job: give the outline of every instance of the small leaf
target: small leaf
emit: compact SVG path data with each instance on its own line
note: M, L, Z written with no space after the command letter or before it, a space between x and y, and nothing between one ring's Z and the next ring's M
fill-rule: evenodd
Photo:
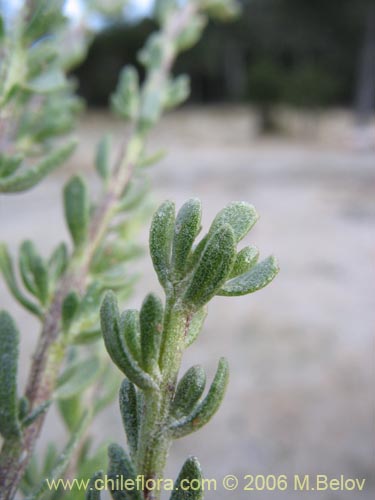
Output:
M218 368L208 393L201 403L196 406L189 415L171 424L170 429L172 435L175 439L183 437L203 427L213 416L217 411L223 399L229 376L229 370L227 361L222 357L219 362Z
M191 199L182 206L177 215L174 230L174 234L172 252L172 265L177 276L181 276L184 272L186 268L188 259L192 246L201 226L201 202L197 199Z
M0 178L4 178L9 176L15 173L16 171L21 165L23 158L23 157L19 155L8 156L4 155L6 154L0 153Z
M157 387L154 381L148 374L144 372L135 360L131 357L120 331L120 320L116 297L113 293L109 291L105 295L100 312L102 331L106 348L113 361L124 374L139 387L143 389L156 389Z
M178 384L173 402L171 408L171 414L177 418L184 416L189 413L199 400L203 393L206 382L206 375L204 369L199 365L195 365L188 370L181 379Z
M25 84L23 87L27 90L37 94L46 94L58 91L67 88L68 84L67 80L63 72L60 68L56 67L51 67L46 71Z
M57 399L68 399L83 391L84 390L93 383L100 373L99 366L99 359L95 356L83 361L76 362L67 368L59 378L55 389L54 396Z
M53 283L56 283L57 280L61 278L67 267L68 263L68 254L67 247L65 243L60 243L53 252L48 262L48 267L50 278Z
M95 163L96 170L99 176L106 182L107 182L110 176L111 171L110 170L110 159L111 139L110 135L106 134L100 141L97 148Z
M90 344L96 342L100 339L101 339L101 330L99 325L98 324L97 328L92 328L94 329L80 331L79 333L74 334L73 338L71 340L72 344L77 345L85 345Z
M68 431L72 433L77 426L82 417L84 411L83 406L81 402L82 399L81 394L77 394L69 398L63 399L59 399L57 402L58 409L64 423Z
M214 232L221 226L228 223L233 229L235 240L237 243L243 239L257 221L259 217L254 207L246 202L232 202L218 213L213 222L210 229L210 233Z
M187 348L194 342L201 331L204 321L207 315L207 307L203 307L195 312L191 317L190 322L185 339L185 347Z
M119 397L119 403L124 429L125 430L129 447L132 457L135 457L137 452L139 425L140 424L139 420L137 402L137 396L136 389L133 383L126 379L125 378L121 385Z
M124 484L127 479L131 479L136 485L136 475L131 461L125 451L118 444L111 444L108 449L109 462L107 478L109 479L113 479L116 485L116 478L122 477ZM141 492L137 488L125 490L111 490L112 497L116 500L142 500L143 496Z
M143 302L140 312L141 345L142 357L142 366L149 374L156 374L158 369L157 364L159 356L159 351L163 328L163 306L159 298L153 294L148 294Z
M71 291L64 299L62 306L62 326L64 332L68 332L71 325L77 312L80 303L80 299L76 291Z
M53 401L49 400L43 403L37 407L28 415L23 419L22 424L23 427L27 427L37 420L41 415L46 413L52 402Z
M13 318L5 311L0 311L0 433L6 439L11 439L19 436L20 432L20 425L18 419L17 375L18 366L19 344L19 333Z
M140 116L139 120L141 129L145 131L157 123L161 116L163 109L163 96L159 89L159 88L148 85L144 90L143 100L141 101Z
M257 248L253 246L243 248L237 255L232 271L229 276L230 278L241 275L247 272L255 266L259 257L259 252Z
M175 483L175 487L171 495L170 500L202 500L204 495L203 486L203 478L200 464L196 457L189 457L185 462Z
M29 411L30 405L29 400L25 397L21 397L19 400L18 408L18 412L19 416L18 417L21 422L27 415Z
M176 42L176 47L178 52L186 51L192 47L198 42L207 23L207 20L205 16L198 14L196 14L190 21L186 28L181 32L177 38Z
M141 340L140 325L139 314L137 310L126 310L121 314L120 319L120 330L124 336L125 342L132 356L137 362L138 364L142 364Z
M154 268L163 287L167 285L170 262L172 240L174 229L175 205L170 201L165 201L159 208L154 215L151 225L149 242L151 258L152 258Z
M12 294L15 299L24 307L34 314L41 318L42 312L40 308L35 304L28 299L20 290L17 284L13 268L12 261L7 248L4 244L0 244L0 270L2 271L4 278L9 290Z
M43 305L46 305L49 297L49 281L48 270L43 260L38 253L34 245L31 241L26 241L21 245L19 259L19 264L21 276L25 286L28 290L38 298Z
M165 48L165 41L160 33L155 32L148 38L144 47L139 51L138 56L138 60L145 66L149 69L161 67L163 62L163 55Z
M0 192L20 192L31 188L41 181L46 175L66 161L72 153L76 145L76 141L72 141L51 153L39 163L18 173L18 172L4 179L0 179Z
M76 247L81 246L86 240L88 235L90 203L89 198L87 185L81 176L74 176L64 188L64 204L66 221L74 243Z
M156 0L154 6L154 13L155 17L161 25L165 24L168 18L174 11L177 6L177 1L175 0Z
M142 182L130 182L124 192L122 199L120 200L117 208L118 212L121 212L133 210L138 207L144 201L146 196L149 191L149 183L145 180L142 179Z
M138 113L140 104L139 89L139 78L137 70L132 66L125 66L120 75L118 86L115 93L111 98L111 104L115 111L122 117L130 120L135 119Z
M217 292L225 282L233 266L236 254L234 235L232 228L227 223L223 226L220 226L209 238L206 244L201 257L194 271L189 285L185 294L184 301L195 306L196 309L200 308L210 300Z
M166 154L165 150L161 150L147 157L142 157L138 164L138 167L148 167L155 164L159 162L163 159L165 158Z
M101 491L103 488L104 481L102 472L98 472L94 474L94 475L90 480L86 493L85 498L85 500L100 500L101 498Z
M170 81L167 88L164 105L166 109L171 109L178 106L184 102L189 97L190 91L190 78L186 75L181 75L174 79Z
M240 296L252 293L264 287L272 281L279 272L279 267L275 257L271 256L258 264L248 272L230 280L222 287L218 293L218 295L227 296Z
M239 15L241 11L241 5L235 0L204 0L202 7L207 14L212 18L215 18L221 21L226 21L231 20Z

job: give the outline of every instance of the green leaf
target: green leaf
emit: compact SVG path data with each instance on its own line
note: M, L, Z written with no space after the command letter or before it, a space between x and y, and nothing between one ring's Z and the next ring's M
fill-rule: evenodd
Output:
M107 182L110 176L111 172L110 160L111 140L111 136L107 133L100 141L97 148L95 163L96 170L99 176L106 182Z
M156 0L154 6L154 15L158 22L163 25L167 21L168 17L172 14L178 5L176 0Z
M104 482L103 479L103 475L101 471L96 473L95 473L93 477L91 478L86 492L85 499L86 500L100 500L101 498L101 492L102 486Z
M100 312L102 331L106 348L113 361L124 374L139 387L143 389L156 389L157 387L154 381L148 374L144 372L135 360L131 356L120 330L120 320L116 297L113 293L109 291L105 295Z
M233 229L235 239L237 243L243 239L257 221L259 217L254 207L246 202L232 202L219 212L215 218L210 229L210 233L214 232L221 226L228 223Z
M27 427L37 420L41 415L46 413L52 402L53 401L49 400L43 403L37 407L28 415L22 420L22 425L23 427Z
M48 262L48 268L50 279L52 283L56 283L58 279L60 279L67 267L68 263L68 252L67 247L65 243L60 243L53 252Z
M93 383L100 373L100 366L99 359L95 356L83 361L78 361L68 367L58 379L54 395L55 399L68 399L82 392Z
M12 261L6 246L4 244L0 244L0 270L1 270L9 290L12 294L15 299L24 307L34 314L41 318L42 312L39 306L30 301L20 290L17 284L13 268Z
M175 483L175 487L171 495L170 500L202 500L204 495L203 486L203 478L200 464L196 457L189 457L185 462ZM190 485L192 487L187 489Z
M48 302L49 294L49 281L48 270L43 260L38 253L34 245L31 241L28 240L23 242L20 249L19 260L20 273L24 284L27 289L40 300L40 301L44 306Z
M131 479L136 485L136 475L131 461L125 451L118 444L111 444L108 449L109 462L107 478L109 479L113 479L116 485L116 479L122 477L124 483L127 479ZM116 500L142 500L143 497L142 492L135 488L134 490L111 490L112 497Z
M77 394L69 398L63 399L59 399L57 402L58 409L64 423L68 431L72 433L77 426L83 415L84 411L83 406L81 402L82 398L82 394Z
M91 329L81 331L78 333L74 334L73 338L71 340L72 344L77 345L85 345L90 344L96 342L100 339L101 339L101 332L100 325L97 326L99 327Z
M16 171L21 165L23 158L23 157L19 155L8 156L4 155L6 154L0 153L0 178L4 178L9 176L15 173Z
M120 330L124 336L125 342L132 356L137 362L138 364L142 364L141 338L139 314L137 310L126 310L121 314L120 319Z
M161 160L165 158L166 154L165 150L161 150L151 155L146 157L146 156L142 157L138 164L138 167L148 167L157 163L161 161Z
M33 264L34 258L36 254L35 247L31 241L24 241L21 245L19 253L19 267L20 273L23 283L25 287L29 292L35 296L38 295L35 283L33 268Z
M62 306L62 326L64 332L68 332L70 327L73 322L78 309L80 303L80 299L76 291L70 291L64 299Z
M241 5L235 0L204 0L202 7L204 10L210 17L215 18L221 21L227 21L231 20L239 15L241 11Z
M248 272L230 280L222 287L218 293L218 295L227 296L240 296L252 293L264 287L272 281L279 272L279 267L275 257L271 256L259 263Z
M33 8L30 14L28 21L25 25L23 36L25 44L27 45L48 34L56 32L59 27L64 23L63 8L64 0L34 0L33 4Z
M255 266L257 262L259 257L259 253L258 249L254 246L252 246L243 248L237 255L232 271L229 276L230 278L238 276L247 272Z
M113 108L119 115L125 119L135 119L138 113L140 104L139 87L139 78L137 70L132 66L126 66L121 72L118 85L116 92L111 98L111 103Z
M196 309L200 308L210 300L217 292L225 282L233 266L236 255L236 249L233 230L227 223L223 226L220 226L209 238L206 244L201 257L194 271L184 297L184 301L189 304L193 305Z
M141 182L137 182L131 181L128 185L125 190L122 198L119 203L117 208L118 212L129 211L134 209L138 207L144 200L146 196L149 191L149 182L142 178Z
M158 68L162 65L163 61L163 53L165 49L165 41L160 33L154 32L147 40L145 46L139 51L138 55L138 59L147 69L151 69Z
M126 379L125 378L121 385L119 397L119 403L124 429L125 430L129 447L132 457L136 457L138 442L139 420L136 389L133 383Z
M94 415L96 415L104 409L115 400L118 396L118 388L120 384L122 379L122 375L118 371L113 369L113 365L109 359L97 386L99 395L96 399L93 410L94 410Z
M81 246L86 240L88 236L90 209L90 203L87 185L83 178L79 176L74 176L64 188L64 204L66 221L74 243L76 247Z
M201 202L197 199L191 199L182 206L177 215L175 224L172 251L172 266L176 275L179 276L183 275L186 269L189 256L195 239L201 227Z
M38 183L48 174L59 166L65 161L67 160L72 153L76 145L76 141L72 141L65 145L50 154L39 163L18 173L18 172L4 179L0 179L0 192L10 193L11 192L20 192L29 189Z
M163 109L163 95L158 86L154 88L151 84L144 88L143 98L141 102L139 122L140 122L140 127L145 131L157 123L161 116Z
M191 315L189 326L185 339L185 348L189 347L196 339L201 331L205 319L207 315L207 307L203 307Z
M140 246L130 242L121 240L104 242L95 253L91 265L91 271L94 273L101 273L109 270L111 267L119 265L142 255L143 250ZM121 273L121 277L123 280L123 276Z
M142 366L149 374L158 374L158 362L160 345L163 329L163 306L161 301L155 294L148 294L144 300L140 312L141 347L142 355Z
M67 88L68 84L67 80L62 70L58 67L50 67L44 72L34 78L30 81L26 82L23 86L26 90L30 91L36 94L46 94L58 91Z
M167 88L164 105L166 109L172 109L178 106L188 99L190 92L190 78L186 75L181 75L174 79L170 81Z
M171 413L174 417L179 418L189 413L196 405L203 393L206 382L206 375L203 367L199 365L195 365L188 370L181 379L178 384L173 402L171 408Z
M190 414L171 424L170 429L172 435L175 439L183 437L203 427L213 416L217 411L223 399L228 381L229 375L229 371L228 364L225 358L221 358L213 381L206 397L192 410Z
M173 202L169 201L165 201L158 209L154 215L151 225L149 242L150 252L154 268L163 287L167 287L170 262L172 240L174 231L175 206Z
M178 52L186 51L192 47L198 42L207 23L207 20L205 16L198 14L196 14L190 21L186 28L182 31L175 42L176 48Z
M18 366L19 344L19 333L13 318L5 311L0 311L0 433L6 439L11 439L19 436L20 432L20 425L18 419L17 375Z

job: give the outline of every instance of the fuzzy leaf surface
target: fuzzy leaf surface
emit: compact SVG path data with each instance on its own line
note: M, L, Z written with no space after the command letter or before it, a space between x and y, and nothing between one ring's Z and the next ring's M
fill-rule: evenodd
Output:
M218 295L229 296L240 296L252 293L264 287L272 281L279 272L279 267L275 258L271 256L258 264L248 272L244 274L232 279L225 283L225 284L218 293Z
M19 436L20 428L18 417L17 377L18 367L19 343L19 333L13 318L5 311L0 311L0 433L4 438L9 439Z

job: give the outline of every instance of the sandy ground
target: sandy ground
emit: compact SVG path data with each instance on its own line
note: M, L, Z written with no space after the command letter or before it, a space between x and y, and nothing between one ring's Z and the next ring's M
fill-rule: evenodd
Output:
M237 299L217 298L211 303L208 320L201 337L187 352L184 366L202 362L211 377L219 356L226 355L231 365L231 382L221 410L204 430L174 444L166 477L174 477L187 455L198 455L207 478L217 478L217 491L206 493L206 500L258 498L271 500L302 498L325 500L375 498L374 451L373 341L375 310L374 278L375 156L373 151L357 152L346 142L330 144L280 138L255 139L253 123L246 113L203 113L190 111L168 117L150 142L150 150L165 148L169 153L160 165L149 170L156 202L172 197L178 206L189 197L198 196L203 200L205 227L220 208L232 199L247 200L256 206L262 217L246 241L257 244L263 256L274 252L280 261L281 273L270 287L254 295ZM91 115L81 126L82 145L67 168L52 176L36 189L24 195L0 198L1 240L9 241L12 251L26 237L34 239L45 253L67 235L61 212L61 183L76 169L84 168L95 187L92 169L92 143L103 131L113 131L118 138L122 129L102 115ZM365 492L319 491L304 493L293 491L293 474L326 474L330 477L366 478ZM36 324L12 302L1 283L1 305L14 313L22 330L21 377L23 384L37 332ZM246 474L287 474L289 481L285 492L243 491ZM95 434L118 442L123 440L119 415L115 407L108 410L95 425ZM146 258L142 264L144 274L131 305L139 305L147 290L161 291ZM42 441L64 437L53 412L47 422ZM234 492L225 491L220 480L227 474L237 474L241 486Z

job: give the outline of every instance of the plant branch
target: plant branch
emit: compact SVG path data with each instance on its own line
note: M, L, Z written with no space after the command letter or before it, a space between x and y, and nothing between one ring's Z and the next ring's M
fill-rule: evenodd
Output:
M65 349L60 339L62 303L65 297L72 289L81 292L85 289L90 265L94 253L104 238L118 201L131 178L135 167L140 159L141 148L134 148L134 141L140 141L144 146L145 134L140 133L140 125L136 121L133 134L114 172L108 189L98 207L91 221L88 241L81 254L82 258L74 259L59 284L51 304L45 316L40 337L34 354L25 394L32 410L51 398L57 377L64 359ZM36 441L41 431L45 417L44 413L35 422L25 429L19 439L12 441L5 441L2 450L0 458L0 500L9 500L13 499L33 452ZM189 3L172 15L165 29L164 34L166 41L173 41L188 25L191 18L195 13L196 7ZM165 58L159 68L152 71L150 78L161 86L168 77L176 52L164 52Z

